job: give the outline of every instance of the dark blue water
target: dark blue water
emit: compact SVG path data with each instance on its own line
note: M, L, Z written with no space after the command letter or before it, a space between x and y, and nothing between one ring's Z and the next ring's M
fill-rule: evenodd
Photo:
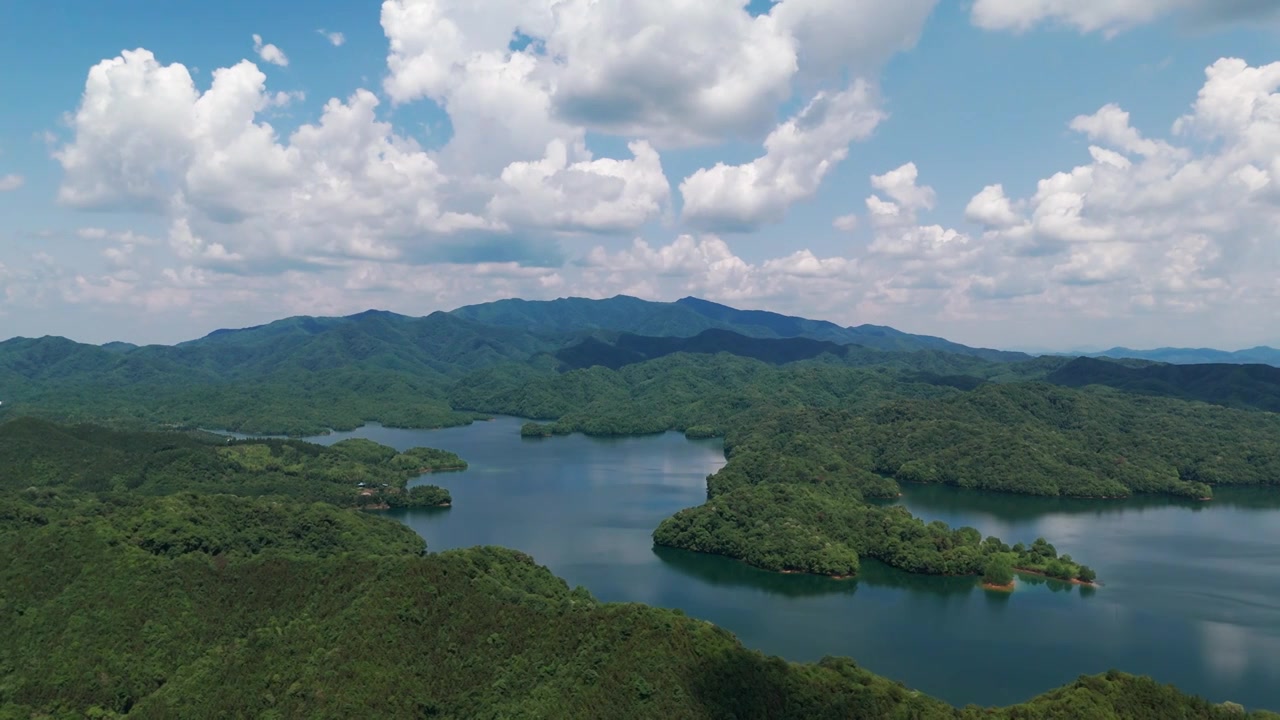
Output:
M597 439L578 436L523 440L516 419L501 418L469 427L430 431L369 427L314 439L326 444L348 437L366 437L401 449L426 445L456 452L472 464L466 472L435 475L421 480L446 486L455 498L452 509L401 511L392 514L423 535L432 551L490 543L525 550L572 585L584 585L601 600L641 602L679 609L732 630L748 646L796 660L815 660L827 654L851 656L867 668L954 703L1005 704L1020 701L1085 674L1115 668L1153 676L1210 699L1280 710L1280 492L1222 491L1213 503L1188 503L1162 499L1125 501L1061 501L920 486L904 488L903 504L922 518L972 526L1012 543L1046 536L1058 549L1095 568L1106 585L1096 590L1023 578L1012 595L984 592L973 579L913 576L866 560L857 581L767 573L727 559L652 547L651 532L664 517L705 499L705 476L724 464L719 442L692 442L675 433L637 438Z

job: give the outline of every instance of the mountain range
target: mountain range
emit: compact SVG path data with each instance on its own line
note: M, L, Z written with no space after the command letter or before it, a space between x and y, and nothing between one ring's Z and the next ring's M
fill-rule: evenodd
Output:
M1149 350L1138 350L1122 347L1117 347L1094 353L1080 353L1091 357L1129 358L1149 360L1162 363L1179 364L1223 363L1232 364L1261 364L1280 366L1280 350L1264 345L1235 351L1226 351L1208 348L1176 348L1168 347Z
M620 296L601 300L570 298L551 301L503 300L415 318L375 309L345 317L291 317L255 327L219 330L177 345L83 344L59 337L15 338L0 343L0 412L43 412L61 419L193 425L259 432L307 433L354 427L369 421L425 427L465 423L475 415L455 411L448 398L475 373L495 368L510 377L598 368L614 370L673 356L725 354L776 365L804 362L859 368L873 367L905 380L969 389L985 382L1041 381L1072 387L1104 385L1124 392L1166 396L1245 408L1280 411L1280 369L1268 365L1232 363L1176 365L1149 360L1030 355L962 345L941 338L870 325L850 327L763 311L741 310L691 297L667 304Z

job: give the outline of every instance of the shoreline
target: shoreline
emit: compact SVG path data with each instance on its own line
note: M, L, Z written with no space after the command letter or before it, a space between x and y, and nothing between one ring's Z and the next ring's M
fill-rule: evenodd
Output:
M1103 585L1096 581L1084 581L1077 578L1073 578L1069 580L1051 576L1039 571L1014 567L1013 572L1022 574L1043 577L1049 580L1095 588L1099 588Z
M1130 501L1145 498L1164 498L1194 502L1210 502L1214 500L1214 496L1195 497L1169 492L1134 492L1124 495L1106 495L1102 496L1065 494L1047 495L986 488L966 487L952 483L903 480L890 477L888 478L902 485L911 485L925 487L944 487L964 491L986 493L1018 497L1067 500L1091 500ZM1237 488L1256 487L1248 484L1219 483L1213 487Z
M981 588L988 591L1010 593L1014 591L1016 586L1016 581L1012 581L1006 585L1000 585L984 582L980 584Z
M857 575L834 575L794 569L785 569L773 571L746 563L746 561L735 558L730 558L738 561L765 572L776 572L781 574L794 575L808 575L816 577L822 577L837 580L849 580L856 579ZM718 553L705 553L703 554L718 555ZM720 555L722 557L731 557L726 555ZM683 548L674 548L677 549L685 549Z

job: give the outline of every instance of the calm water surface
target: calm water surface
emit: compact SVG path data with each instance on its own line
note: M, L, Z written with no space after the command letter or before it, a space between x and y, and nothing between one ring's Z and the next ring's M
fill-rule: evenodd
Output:
M1211 699L1280 710L1280 490L1220 492L1212 504L1149 499L1122 502L1053 500L908 485L900 502L921 518L974 527L1012 543L1046 536L1059 550L1093 566L1106 586L1097 590L1023 579L1013 595L983 592L973 579L918 577L866 560L857 582L767 573L724 558L653 548L650 533L663 518L705 499L705 476L724 464L719 441L689 441L675 433L640 438L598 439L576 436L527 440L518 436L519 419L500 418L468 427L429 431L369 427L313 439L326 445L348 437L365 437L399 448L428 445L456 452L470 462L470 470L422 479L448 487L455 501L451 510L402 510L393 514L423 536L431 551L493 543L526 551L572 585L584 585L601 600L641 602L679 609L732 630L748 646L799 661L844 654L877 672L954 703L1008 704L1085 675L1113 668L1150 675Z

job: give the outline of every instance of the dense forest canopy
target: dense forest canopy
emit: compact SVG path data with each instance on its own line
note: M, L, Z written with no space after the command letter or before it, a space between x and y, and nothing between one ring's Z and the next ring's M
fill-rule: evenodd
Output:
M66 490L101 493L126 492L142 495L166 495L185 492L283 498L328 503L344 507L383 502L405 495L407 481L426 472L465 469L466 462L453 453L419 447L403 452L363 439L348 439L327 447L295 440L260 439L237 440L208 433L141 432L114 430L91 425L61 426L37 419L22 418L0 425L0 493L27 490ZM437 504L448 501L447 491L435 487Z

